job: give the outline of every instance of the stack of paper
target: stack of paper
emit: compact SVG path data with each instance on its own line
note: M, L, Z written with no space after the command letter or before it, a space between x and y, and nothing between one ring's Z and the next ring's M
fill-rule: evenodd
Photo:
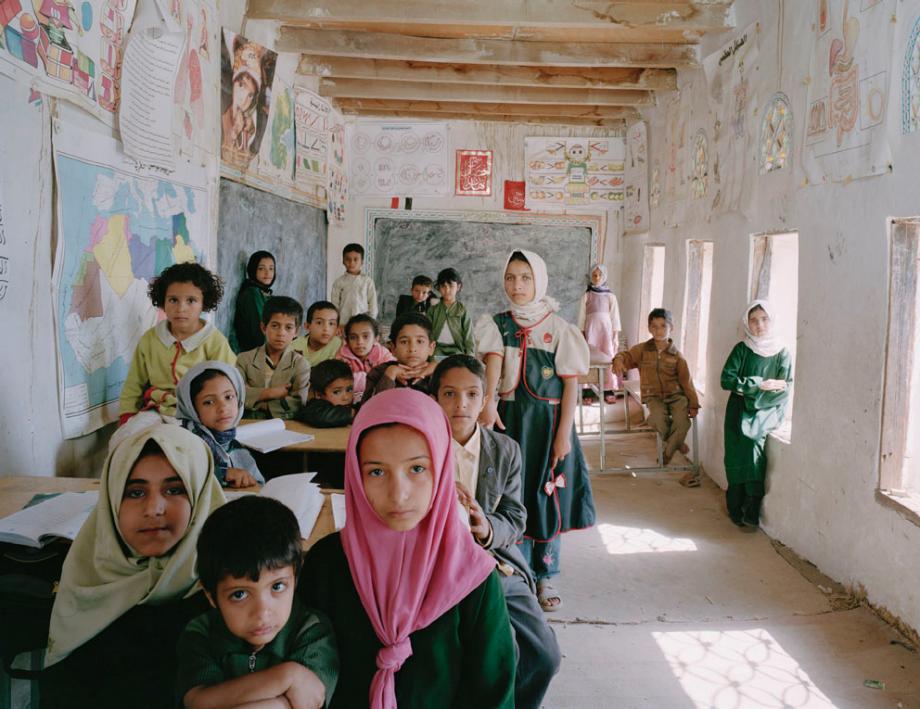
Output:
M270 419L238 427L236 431L236 438L238 442L247 447L263 453L267 453L286 446L313 440L314 436L287 430L284 423L281 419Z

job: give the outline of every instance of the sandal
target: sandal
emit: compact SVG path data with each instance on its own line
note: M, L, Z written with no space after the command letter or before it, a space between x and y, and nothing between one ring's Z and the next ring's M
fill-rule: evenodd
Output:
M553 612L561 609L563 604L562 599L558 592L549 582L540 582L537 584L538 600L539 604L544 612Z
M683 486L689 488L696 488L701 486L701 482L698 474L688 472L679 479L679 483Z

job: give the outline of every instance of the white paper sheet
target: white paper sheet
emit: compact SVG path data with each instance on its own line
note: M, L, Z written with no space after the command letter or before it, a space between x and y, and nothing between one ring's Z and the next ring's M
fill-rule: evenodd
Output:
M284 423L281 419L271 419L241 426L237 429L236 438L243 445L263 453L270 452L286 446L313 440L314 436L309 434L304 434L286 430Z
M331 496L331 503L334 521L335 530L340 530L345 526L346 520L346 499L344 494L334 493Z
M0 541L36 548L40 548L52 538L64 538L73 540L99 500L97 491L79 493L66 492L32 506L28 507L0 520Z
M315 525L321 511L325 497L316 484L311 482L315 474L309 473L280 476L268 481L262 490L260 494L280 501L292 510L297 518L300 526L301 535L305 540L309 537Z

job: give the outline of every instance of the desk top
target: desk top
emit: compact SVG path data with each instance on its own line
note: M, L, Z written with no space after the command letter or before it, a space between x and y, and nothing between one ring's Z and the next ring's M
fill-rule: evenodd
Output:
M36 494L66 492L81 492L99 490L101 480L88 478L27 476L0 477L0 518L5 517L23 508ZM324 500L322 509L310 536L304 543L304 551L317 541L335 531L330 492L324 490ZM260 488L256 486L229 490L256 494Z
M351 430L350 426L331 428L316 428L294 420L285 420L286 429L294 432L313 435L314 439L310 441L286 446L279 450L287 452L345 452L347 445L347 441ZM246 425L258 421L250 419L244 419L240 425Z

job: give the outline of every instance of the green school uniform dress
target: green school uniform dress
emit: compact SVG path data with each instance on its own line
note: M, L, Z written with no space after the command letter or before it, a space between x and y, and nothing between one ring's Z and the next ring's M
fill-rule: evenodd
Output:
M187 692L197 686L212 686L231 679L267 669L288 661L296 662L310 669L323 683L326 689L326 704L328 705L334 691L338 674L338 657L335 640L329 623L325 618L307 609L295 598L291 614L286 624L274 639L257 652L253 652L250 645L231 633L223 620L219 610L214 608L192 620L180 636L177 648L178 668L176 679L176 699L179 705Z
M445 305L443 301L439 301L429 309L427 314L432 324L432 340L436 341L435 357L444 357L455 354L462 354L473 355L474 347L471 318L462 302L456 301L450 306ZM448 327L453 343L446 343L438 341L445 326Z
M761 496L766 473L765 443L767 435L783 423L790 389L780 392L763 392L758 387L766 379L781 379L791 384L791 360L788 350L784 348L769 358L754 353L744 342L739 342L733 349L722 370L721 387L731 393L727 404L724 425L724 464L729 485L752 485L749 495Z
M230 338L230 343L236 353L248 351L264 344L265 339L260 327L265 303L272 294L271 289L266 288L247 279L242 285L237 297L233 325Z
M417 630L409 636L413 652L395 675L395 693L400 709L419 709L465 707L513 708L514 704L515 655L504 595L496 572L492 572L480 586L426 627ZM321 540L308 552L297 591L305 605L322 611L331 621L339 645L340 675L329 709L350 709L368 706L370 686L376 670L376 656L382 645L375 633L355 587L339 534L335 533Z

